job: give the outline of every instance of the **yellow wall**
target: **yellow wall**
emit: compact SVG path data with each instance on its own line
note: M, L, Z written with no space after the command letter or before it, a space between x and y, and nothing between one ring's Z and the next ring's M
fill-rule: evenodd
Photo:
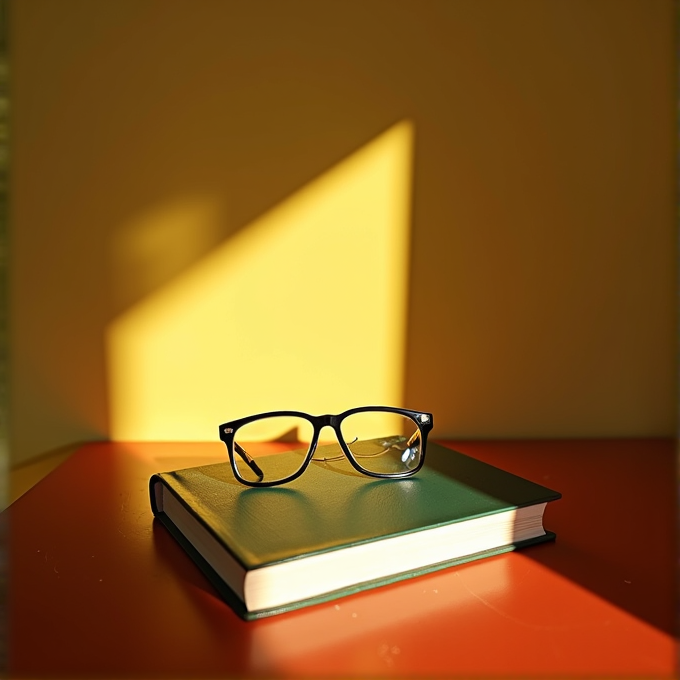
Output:
M327 0L14 0L10 7L12 122L11 287L11 459L17 463L74 441L115 436L120 404L140 397L134 375L110 344L124 321L202 272L223 248L384 138L396 126L410 126L408 185L396 200L408 206L409 265L391 303L406 312L393 353L394 400L436 414L435 437L546 437L671 435L675 428L676 244L674 221L674 17L672 0ZM196 377L180 376L195 347L186 347L167 360L167 372L179 374L188 422L203 413ZM237 357L242 372L252 368L265 403L285 392L268 384L247 352ZM346 397L364 404L386 374L352 382ZM273 332L268 347L276 351L276 334L295 333L299 302ZM157 430L129 420L124 436L160 438ZM226 421L239 408L232 384L224 384ZM332 351L350 352L331 332L318 339ZM363 315L378 301L350 292ZM348 242L336 252L322 252L334 273ZM177 438L177 403L168 419L168 438ZM335 395L327 379L319 379L316 398ZM309 284L322 298L327 282L317 275ZM317 375L301 366L299 374L311 390ZM330 300L341 300L342 288L334 278ZM387 340L372 338L372 352ZM348 275L361 275L350 259Z

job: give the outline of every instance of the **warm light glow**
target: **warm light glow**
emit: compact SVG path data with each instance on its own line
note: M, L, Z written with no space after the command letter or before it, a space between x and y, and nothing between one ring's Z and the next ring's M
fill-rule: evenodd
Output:
M107 342L110 381L111 437L117 440L211 440L216 438L218 423L263 410L296 409L315 413L338 412L356 405L401 403L404 368L413 126L402 121L233 236L196 265L128 310L109 327Z
M335 649L354 639L376 635L387 626L406 629L418 627L423 620L441 619L445 626L451 611L469 612L480 606L480 598L491 598L508 591L517 579L507 560L486 560L475 563L474 569L466 568L452 576L450 572L435 573L416 580L406 581L400 584L400 597L396 599L390 591L380 588L366 592L354 601L342 599L332 606L302 611L294 617L271 617L254 629L251 647L255 652L250 661L261 671L285 667L290 663L298 663L312 654L332 654ZM354 616L351 626L337 625L340 610L346 616L368 610L379 613L372 616ZM324 635L319 635L317 630L325 630Z

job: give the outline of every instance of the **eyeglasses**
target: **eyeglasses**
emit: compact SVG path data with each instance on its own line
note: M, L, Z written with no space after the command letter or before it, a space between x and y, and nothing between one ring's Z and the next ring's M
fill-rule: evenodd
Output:
M346 458L358 472L377 478L403 478L415 474L423 466L427 437L433 425L432 413L382 406L368 406L348 410L338 415L313 416L299 411L277 411L254 415L219 425L219 437L226 445L234 474L238 481L249 486L272 486L292 481L301 475L312 460L329 462ZM267 453L255 459L248 451L252 442L280 442L280 455ZM327 426L333 429L340 447L339 453L337 444L317 446L321 430Z

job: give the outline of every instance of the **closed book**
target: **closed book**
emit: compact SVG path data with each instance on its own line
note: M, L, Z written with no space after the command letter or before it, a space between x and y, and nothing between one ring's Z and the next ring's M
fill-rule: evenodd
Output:
M429 443L425 465L415 476L404 479L375 479L356 472L346 461L313 461L301 477L283 486L264 488L245 487L236 480L227 462L156 474L149 479L152 512L185 549L223 597L243 619L255 619L314 604L451 566L556 538L542 526L545 504L560 497L559 493L435 443Z

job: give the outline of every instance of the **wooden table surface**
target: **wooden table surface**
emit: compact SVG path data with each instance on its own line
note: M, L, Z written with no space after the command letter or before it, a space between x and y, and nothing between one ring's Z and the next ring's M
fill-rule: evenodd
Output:
M247 623L239 619L223 602L165 529L152 521L147 486L151 473L225 460L220 443L97 443L86 445L4 511L10 527L9 665L11 678L101 678L338 677L612 677L673 678L676 670L676 479L674 441L666 440L572 441L444 442L463 452L560 491L564 498L547 506L545 525L557 533L557 541L453 568L276 617Z

